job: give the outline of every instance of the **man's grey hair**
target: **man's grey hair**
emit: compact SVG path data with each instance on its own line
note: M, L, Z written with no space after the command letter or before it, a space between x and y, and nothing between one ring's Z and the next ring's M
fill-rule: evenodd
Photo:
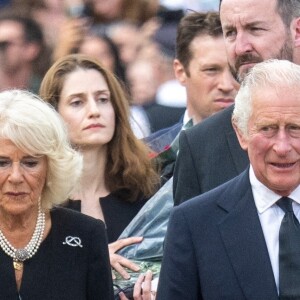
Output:
M277 0L277 10L283 21L287 27L289 27L293 19L299 17L300 15L300 0Z
M252 106L253 94L256 93L265 88L271 88L275 90L281 90L288 87L296 87L300 90L300 66L286 60L272 59L256 64L248 73L243 81L235 100L235 105L232 118L234 124L244 136L248 136L248 123L252 113Z

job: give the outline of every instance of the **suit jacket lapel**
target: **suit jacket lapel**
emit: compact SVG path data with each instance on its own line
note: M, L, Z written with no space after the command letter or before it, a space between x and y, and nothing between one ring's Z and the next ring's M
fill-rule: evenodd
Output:
M278 295L267 248L262 230L253 197L250 185L248 172L244 172L239 183L242 183L245 188L239 188L240 198L237 202L237 195L232 194L234 199L223 199L219 206L228 211L227 217L219 224L219 228L227 253L242 289L245 295L246 299L264 299L273 300L278 299Z

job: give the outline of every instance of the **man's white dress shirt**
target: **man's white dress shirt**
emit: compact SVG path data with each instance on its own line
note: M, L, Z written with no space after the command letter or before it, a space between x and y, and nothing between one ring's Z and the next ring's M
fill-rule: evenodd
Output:
M276 205L276 201L282 197L269 189L258 180L255 175L252 166L250 166L250 181L252 188L253 195L255 203L258 213L263 232L267 246L272 267L275 280L277 287L277 292L279 287L279 261L278 257L279 253L279 231L281 223L285 213L283 211L280 207ZM293 207L294 213L299 221L300 219L300 186L298 186L288 197L293 200Z

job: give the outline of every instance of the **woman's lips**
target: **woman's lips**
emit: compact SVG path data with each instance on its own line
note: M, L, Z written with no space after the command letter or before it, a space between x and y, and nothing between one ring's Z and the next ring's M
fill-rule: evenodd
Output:
M84 128L84 130L96 128L104 128L104 125L100 124L90 124L92 125L88 125L88 126Z
M24 192L8 192L5 194L12 196L17 196L26 195L26 193Z

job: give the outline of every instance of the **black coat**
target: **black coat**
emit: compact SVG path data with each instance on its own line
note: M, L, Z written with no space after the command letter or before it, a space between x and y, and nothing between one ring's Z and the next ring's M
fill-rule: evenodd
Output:
M108 242L111 243L117 240L120 235L127 226L147 201L148 200L143 197L134 202L130 202L126 201L118 195L118 193L112 193L105 197L100 198L99 201L104 217L107 231ZM81 212L81 200L71 200L69 199L64 206L65 207ZM125 193L125 191L118 191L121 193Z
M24 270L20 292L20 298L18 296L12 258L7 255L0 249L0 299L11 300L21 299L26 300L104 300L113 299L113 290L106 234L103 222L67 209L61 208L56 208L51 211L52 226L48 235L41 245L36 254L30 259L24 262ZM70 243L78 246L71 246L66 243L68 237L72 237L77 238ZM81 247L75 242L79 242L78 237L80 240Z
M212 189L234 177L241 173L249 164L249 160L247 154L240 146L231 122L231 118L234 105L210 117L191 128L181 132L179 142L179 151L175 166L173 187L174 201L176 205Z

